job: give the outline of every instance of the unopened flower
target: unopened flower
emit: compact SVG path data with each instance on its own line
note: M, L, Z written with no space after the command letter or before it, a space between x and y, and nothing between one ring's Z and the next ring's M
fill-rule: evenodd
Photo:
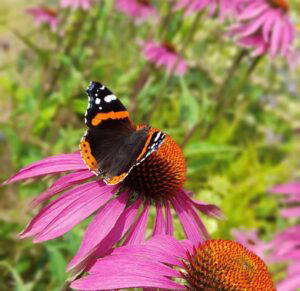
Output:
M94 264L88 271L88 275L73 282L70 287L82 290L102 290L141 287L188 290L261 290L268 291L275 290L271 277L265 264L260 258L248 250L240 244L233 241L225 240L209 240L196 244L190 241L178 241L170 236L157 235L142 245L126 246L114 249L108 256L97 260Z
M142 22L148 19L153 18L157 18L158 14L156 9L152 4L150 0L117 0L116 3L116 9L121 12L128 16L130 18L138 22Z
M231 34L237 35L238 43L243 46L255 49L253 55L260 55L268 53L272 58L276 55L288 56L291 45L294 39L294 28L289 18L288 12L289 10L289 6L286 0L247 0L243 8L238 17L239 23L231 28Z
M88 10L90 9L92 4L92 0L61 0L60 5L62 8L71 7L71 8L76 9Z
M58 19L56 11L50 8L41 6L42 7L34 7L27 9L27 13L31 15L34 19L37 25L45 24L49 25L52 31L56 31L58 24Z
M157 43L152 41L148 41L142 45L143 52L145 59L152 63L158 67L164 67L168 74L172 73L181 76L185 74L187 70L188 66L185 60L180 56L176 50L175 46L169 43Z
M197 210L209 216L220 217L220 211L216 206L193 200L190 194L182 188L186 178L186 166L182 151L170 136L156 129L144 126L135 126L129 118L129 114L123 105L109 89L96 82L92 82L88 88L89 104L86 115L86 124L90 127L80 143L81 152L59 155L43 159L25 167L7 181L7 183L66 172L71 172L61 177L48 189L33 200L32 206L38 205L60 193L60 197L53 200L36 215L21 234L22 238L33 237L35 242L41 242L56 238L64 234L76 225L94 213L94 217L87 228L80 247L76 255L69 264L68 269L89 264L97 256L101 257L111 250L113 246L121 241L125 245L138 244L144 241L148 222L150 207L155 207L156 215L152 235L165 234L173 235L173 226L171 210L172 205L179 218L187 238L194 244L200 240L208 238L207 230L198 215Z

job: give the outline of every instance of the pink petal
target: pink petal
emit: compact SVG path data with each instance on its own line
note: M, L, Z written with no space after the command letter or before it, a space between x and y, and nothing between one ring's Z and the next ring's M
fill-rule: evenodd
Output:
M245 20L257 17L259 15L266 10L269 10L267 5L260 2L259 3L251 5L246 9L245 9L243 13L242 12L238 18L240 20Z
M271 192L275 193L284 194L300 194L300 183L294 182L295 183L290 183L279 185L276 186L271 189Z
M53 196L80 182L81 182L94 176L91 172L87 170L82 170L84 171L79 171L65 175L56 181L44 192L34 199L33 200L30 205L31 207L35 207L36 206L42 202L49 199ZM103 185L104 187L104 182Z
M52 239L62 235L93 213L110 199L114 193L117 187L106 186L101 188L99 186L85 191L83 195L70 204L65 206L63 210L48 224L46 228L36 235L34 242L40 242Z
M300 216L300 206L296 207L293 207L284 209L280 211L280 213L283 217L287 218L296 217Z
M160 202L156 202L156 215L154 228L153 232L153 236L154 236L158 234L165 234L165 223L163 214L162 205L161 206Z
M139 244L145 240L145 235L147 227L148 221L150 204L147 202L144 203L144 208L138 219L132 226L123 245L128 245Z
M183 190L178 194L182 197L180 198L188 201L193 204L194 208L195 207L204 214L211 217L220 218L218 219L223 218L223 214L219 207L213 204L207 204L207 203L191 199L186 190Z
M72 266L77 265L82 261L87 258L94 249L109 233L115 225L116 222L124 210L128 199L128 192L124 192L117 197L118 198L113 199L106 204L103 208L98 211L94 218L89 225L85 233L78 251L74 258L72 260Z
M160 263L156 260L149 260L148 258L151 252L150 250L148 257L144 258L140 256L131 256L130 253L126 256L122 255L114 255L106 257L103 259L99 259L94 266L91 271L91 275L105 276L109 276L112 274L124 275L129 274L137 275L146 276L150 274L154 277L160 278L164 276L175 277L180 276L179 272L165 265ZM155 256L155 252L152 252L152 256Z
M67 272L76 267L75 273L80 271L84 267L86 271L95 261L97 257L101 257L108 253L108 252L113 246L116 243L125 235L129 228L132 224L135 218L139 208L142 202L141 199L138 199L124 211L117 221L114 227L110 232L97 246L94 252L91 257L87 259L87 261L83 263L83 267L82 265L76 266L76 261L75 263L73 258L67 267Z
M88 192L88 196L92 197L93 195L95 196L104 193L104 196L109 195L117 188L109 186L105 188L100 186L96 180L92 182L77 186L61 195L60 197L53 201L41 210L31 221L24 231L20 235L21 238L32 236L37 234L46 228L63 210L67 208L71 205L76 201L85 197L87 190ZM109 189L111 191L109 194L105 193Z
M173 220L170 207L169 201L166 200L164 203L165 205L165 209L166 225L166 234L169 235L173 236L174 231L173 228Z
M162 251L163 252L169 256L173 256L178 257L180 262L181 259L186 257L186 250L179 241L177 241L174 237L167 235L155 235L157 236L153 237L148 241L147 240L146 246L151 246L158 250Z
M176 197L170 199L176 212L183 227L185 233L188 239L195 245L197 245L203 240L201 231L200 231L198 223L195 221L193 216L190 212L190 209L187 208L182 199L178 200L177 201Z
M281 38L282 24L281 20L279 19L278 18L274 25L272 33L270 48L270 50L271 56L272 56L276 55L277 51L278 51Z
M300 275L298 274L296 274L296 275L285 278L281 283L280 281L278 285L277 283L277 291L294 291L298 289L300 285Z
M80 170L86 169L84 162L83 162L79 153L72 154L64 154L46 158L42 160L33 163L27 166L22 169L16 174L5 182L6 184L11 183L22 180L32 178L39 176L67 171Z
M111 256L107 258L109 260L112 256L125 257L130 257L134 262L135 257L147 259L149 261L165 263L171 265L182 266L181 258L179 259L175 256L178 254L175 254L170 251L165 249L161 249L156 247L155 243L151 244L147 244L135 245L129 245L116 248L111 252ZM89 271L89 273L94 273L99 271L98 266L96 263Z
M182 286L162 276L161 278L152 277L148 274L144 276L128 274L124 275L112 274L110 276L106 276L90 275L84 278L75 281L71 284L71 288L83 290L99 290L97 289L106 290L123 288L146 287L166 288L173 289L184 289Z

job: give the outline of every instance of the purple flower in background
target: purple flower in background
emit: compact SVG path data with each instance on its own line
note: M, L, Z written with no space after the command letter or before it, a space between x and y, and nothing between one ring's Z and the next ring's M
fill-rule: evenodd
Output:
M152 42L154 41L149 41L142 45L143 52L145 59L152 63L158 67L164 67L169 74L172 73L181 76L185 74L187 70L187 64L185 60L177 53L175 48L172 44L166 43L161 43L163 44Z
M70 7L74 9L90 10L89 9L91 8L92 0L61 0L60 2L60 6L63 8Z
M165 189L153 189L156 193L136 191L134 181L128 187L128 184L107 185L103 182L98 180L88 180L96 176L88 170L86 165L83 161L79 152L65 154L49 157L31 164L22 169L5 183L11 183L43 176L62 173L66 171L70 172L57 179L48 189L33 200L31 206L34 207L60 193L60 196L41 209L38 214L34 217L21 234L21 238L34 237L33 242L41 242L56 238L66 233L76 225L94 213L95 215L86 230L79 250L68 266L69 270L75 268L80 270L96 257L100 257L106 254L114 245L122 240L124 245L138 244L144 241L149 217L150 205L154 206L156 210L156 216L152 234L166 234L173 235L173 225L171 211L171 204L177 214L187 237L194 243L198 242L200 238L208 238L208 233L197 213L197 209L208 216L220 217L220 211L216 206L193 200L188 192L182 189L167 194L167 190L172 188L170 183L176 183L172 178L171 182L165 181ZM176 163L171 162L164 167L177 167L180 161L174 141L168 140L160 147L164 156L169 152L175 159ZM152 155L146 160L149 168ZM154 168L154 172L160 174L159 169ZM186 169L183 164L182 170ZM162 169L162 164L158 166Z
M155 18L159 17L157 11L153 5L152 5L150 0L117 0L116 3L116 9L121 12L125 14L130 18L134 19L138 22L142 22L150 18Z
M230 16L235 15L246 0L181 0L175 5L174 10L184 9L186 14L189 15L187 14L197 13L205 9L209 10L209 15L214 15L218 13L220 18L222 19L226 16Z
M296 225L288 228L281 232L277 234L273 241L271 241L272 252L270 255L270 260L273 262L283 263L284 262L289 263L286 271L286 275L285 279L279 282L277 286L277 291L295 291L300 285L300 230L300 225Z
M141 287L147 288L159 288L175 290L268 290L275 290L273 283L266 266L262 260L240 244L232 241L222 240L208 240L204 243L200 241L198 243L189 241L178 241L171 236L163 235L157 235L142 245L124 246L113 250L105 257L97 260L88 271L88 275L73 282L70 287L81 290L109 290L113 289Z
M31 15L34 19L37 25L45 24L49 25L52 31L56 31L58 24L58 19L56 11L50 8L41 6L42 7L35 7L27 9L27 13Z
M271 261L280 263L285 262L289 263L288 264L286 276L285 280L280 281L277 287L279 291L295 291L300 285L300 225L299 224L290 227L277 234L273 240L270 244L272 249L270 256ZM292 182L284 184L275 186L271 191L276 194L283 194L284 196L283 201L288 204L299 205L300 199L300 182ZM295 218L300 217L300 206L293 206L284 209L281 211L281 215L286 218Z
M237 42L242 46L252 48L254 49L253 55L260 55L268 53L272 58L276 55L288 56L291 44L293 43L295 31L293 26L289 18L288 13L289 8L288 3L284 0L247 0L244 4L242 10L237 18L239 23L231 28L230 33L237 36Z
M247 231L243 231L235 229L235 230L231 231L234 237L237 242L243 245L248 249L264 260L266 260L266 251L270 248L269 244L259 239L257 235L257 231L255 230Z
M300 183L298 182L291 182L289 183L275 186L271 191L272 192L278 194L284 194L285 196L283 199L285 203L289 206L290 204L293 205L300 202ZM286 218L289 218L296 217L300 216L300 206L291 206L282 210L281 211L281 215Z

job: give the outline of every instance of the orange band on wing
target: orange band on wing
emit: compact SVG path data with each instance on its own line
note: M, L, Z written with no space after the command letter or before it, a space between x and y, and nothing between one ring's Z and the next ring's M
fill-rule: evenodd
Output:
M106 178L105 181L108 185L113 185L117 184L123 180L124 180L124 179L128 174L129 173L125 173L121 174L121 175L110 178Z
M91 122L93 126L96 126L100 124L103 120L112 119L122 119L130 117L128 111L122 111L116 112L110 111L112 112L103 113L99 113L93 118Z
M80 148L82 158L91 171L97 172L97 163L93 155L92 155L90 146L89 141L88 143L84 137L83 137L81 141L79 146Z
M144 146L142 151L138 157L136 161L139 161L145 153L147 149L153 135L157 130L153 128L151 128L149 134L149 135Z

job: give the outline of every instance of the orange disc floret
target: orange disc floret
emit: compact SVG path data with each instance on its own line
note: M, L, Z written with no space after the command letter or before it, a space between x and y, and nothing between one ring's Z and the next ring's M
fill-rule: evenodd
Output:
M283 11L287 12L289 9L289 5L287 1L285 0L269 0L269 2L272 6L281 8Z
M160 147L143 161L135 167L132 170L124 182L136 191L136 192L144 194L148 199L159 199L162 197L166 198L177 194L179 190L184 184L186 177L186 163L181 149L169 135L166 135L165 139ZM157 130L153 128L150 128L149 135Z
M187 282L187 286L189 290L237 290L270 291L276 290L265 263L256 255L248 250L242 245L236 242L227 240L209 240L204 244L200 244L197 250L195 247L192 254L188 253L188 259L184 261L185 269L183 275Z

